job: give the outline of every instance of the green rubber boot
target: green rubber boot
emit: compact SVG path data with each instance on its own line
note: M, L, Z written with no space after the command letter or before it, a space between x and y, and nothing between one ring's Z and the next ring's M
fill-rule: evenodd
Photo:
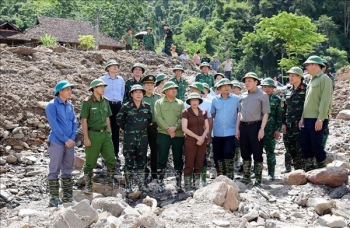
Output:
M184 188L186 192L192 191L191 190L191 176L184 176Z
M207 180L206 178L207 174L206 176L207 171L207 167L205 166L203 166L202 169L202 171L200 175L201 176L201 180L202 186L206 186L207 184ZM196 185L195 183L195 188L197 188L199 187L196 187L197 183Z
M269 180L274 180L275 178L275 165L268 165L268 172Z
M226 169L226 176L232 180L234 180L234 160L232 159L225 159Z
M321 162L317 162L317 166L318 170L320 168L325 168L327 165L326 160L325 160Z
M90 195L92 192L92 172L88 172L90 173L84 173L85 185L84 193Z
M140 191L145 193L148 192L149 192L149 191L148 187L144 178L145 174L145 170L143 169L137 171L138 177L138 182L139 180L138 187Z
M52 207L59 207L57 206L62 204L62 203L59 197L59 181L57 180L48 180L48 184L50 195L49 206Z
M132 180L132 173L129 171L125 171L124 175L125 179L125 192L127 196L128 194L132 193L133 190L132 189L131 178Z
M61 184L63 192L62 202L65 203L72 202L73 200L73 180L70 178L62 178L61 180Z
M251 166L252 162L250 161L243 161L243 177L242 182L245 184L250 184L251 182Z
M114 179L115 167L107 167L106 179L105 180L105 185L110 186L113 188L114 186Z
M217 162L219 167L218 167L221 172L222 175L227 175L227 168L224 160L218 160Z
M306 158L305 160L305 164L304 168L305 172L306 172L316 169L316 164L315 166L314 158Z
M235 156L234 160L235 166L234 166L237 171L240 169L241 165L241 153L240 148L235 148Z
M164 170L160 169L158 169L157 172L157 182L159 186L158 187L158 192L161 193L165 191L164 178L165 175Z
M262 177L263 163L261 162L256 162L254 163L255 171L255 181L254 186L260 186L262 181Z

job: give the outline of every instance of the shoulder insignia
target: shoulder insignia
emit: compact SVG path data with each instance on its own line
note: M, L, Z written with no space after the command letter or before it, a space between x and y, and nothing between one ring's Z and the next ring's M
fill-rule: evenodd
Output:
M84 101L89 101L91 98L91 96L89 96L85 98Z
M132 102L130 106L133 107L134 104Z

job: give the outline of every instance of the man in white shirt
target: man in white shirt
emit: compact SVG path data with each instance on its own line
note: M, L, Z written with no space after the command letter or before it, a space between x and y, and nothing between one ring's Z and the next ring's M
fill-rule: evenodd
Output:
M230 59L230 57L228 57L227 56L226 61L225 61L220 65L223 66L225 73L225 77L229 79L230 81L231 79L231 73L233 65L233 64Z
M188 53L186 49L185 48L180 56L180 58L185 60L190 59L188 55Z

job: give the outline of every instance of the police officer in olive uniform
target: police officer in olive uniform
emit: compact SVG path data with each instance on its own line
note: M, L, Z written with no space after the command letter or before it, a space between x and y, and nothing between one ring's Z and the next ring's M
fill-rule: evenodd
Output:
M108 101L108 100L103 97L104 90L107 85L102 79L95 79L90 84L89 90L93 92L91 96L87 97L82 103L81 113L80 113L82 128L84 136L84 140L86 159L83 169L85 181L85 194L91 194L92 180L92 170L95 168L100 152L103 157L107 166L107 177L105 181L107 185L113 186L114 178L113 176L116 162L111 134L111 127L109 118L112 114Z
M153 75L146 75L142 80L143 86L146 92L146 93L142 100L144 102L150 104L152 113L152 124L148 126L147 132L148 136L148 142L150 149L150 159L148 159L149 167L149 168L146 167L146 178L148 177L150 172L151 172L151 176L149 176L153 179L157 179L157 125L154 113L154 110L155 102L162 97L158 94L154 93L154 88L156 77ZM151 181L151 178L147 180Z
M141 81L143 73L144 75L145 69L142 63L135 63L131 69L132 74L133 72L133 77L125 82L125 91L124 95L123 102L124 103L131 101L132 99L129 94L130 90L133 85L138 84L142 86L142 82Z
M279 139L282 123L282 115L281 98L273 93L276 86L274 80L271 78L265 78L261 84L264 92L269 96L270 108L270 112L267 123L265 129L265 135L263 139L263 145L266 152L268 169L268 175L270 180L274 180L275 176L276 157L275 154L276 139Z
M140 191L147 192L148 189L144 179L147 157L147 151L148 143L147 130L149 125L152 124L152 117L151 108L149 104L143 102L142 99L146 92L141 85L133 85L128 95L132 97L132 101L125 103L122 107L117 116L116 121L118 124L124 131L123 154L125 158L125 179L126 185L125 190L127 194L132 192L131 180L133 168L136 167L138 179L138 186Z
M195 82L207 83L210 87L213 87L214 85L214 79L213 75L209 74L209 71L211 68L210 64L206 62L202 62L200 66L200 70L203 71L197 75L195 79Z
M173 69L174 74L175 72L175 76L168 81L173 81L178 87L178 91L176 97L177 98L183 101L187 100L185 98L186 89L188 85L188 82L182 77L182 73L184 72L182 65L176 65Z

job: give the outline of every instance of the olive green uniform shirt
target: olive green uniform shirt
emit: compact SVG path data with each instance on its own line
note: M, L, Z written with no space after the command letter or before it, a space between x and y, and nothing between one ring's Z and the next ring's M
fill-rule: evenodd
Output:
M156 101L155 106L155 111L154 109L157 124L158 126L158 133L160 133L168 135L167 128L174 126L178 127L175 133L176 137L183 137L184 135L183 131L182 130L182 112L184 109L184 102L179 99L175 98L173 102L169 102L166 97L165 97Z
M179 82L175 76L169 80L173 82L178 86L178 89L176 97L177 98L185 102L186 99L185 98L186 89L188 85L187 81L183 78L181 77Z
M161 99L161 96L157 94L152 94L150 97L146 95L143 97L142 101L149 104L151 106L152 116L152 122L156 122L155 113L154 115L155 111L154 113L155 104L157 100Z
M111 116L112 114L108 100L106 99L102 96L99 102L98 100L97 100L93 94L89 97L88 97L83 101L80 116L82 118L86 118L87 120L87 124L89 129L99 130L104 129L106 129L107 125L107 120L106 122L107 117Z
M214 85L214 79L213 75L209 74L207 75L203 75L205 74L201 73L197 75L195 79L195 82L207 83L210 86L208 87L213 87Z
M125 39L126 44L131 46L132 48L132 35L126 34L122 37Z
M323 120L328 119L331 112L332 97L333 89L332 80L326 75L321 71L320 71L312 78L307 88L304 106L303 114L302 118L316 118L323 121Z

